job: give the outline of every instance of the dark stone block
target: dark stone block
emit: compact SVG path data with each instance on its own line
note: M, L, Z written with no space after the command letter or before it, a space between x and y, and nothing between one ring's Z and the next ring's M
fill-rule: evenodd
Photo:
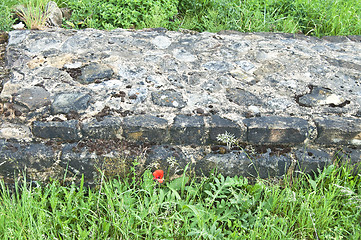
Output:
M146 166L153 166L154 170L157 169L167 169L169 170L168 174L171 176L175 174L180 174L180 172L184 170L186 166L191 160L190 158L185 155L179 147L174 147L166 145L155 145L150 148L146 157Z
M212 143L218 143L217 138L218 135L223 134L227 132L233 135L238 139L243 142L244 141L246 141L246 134L247 130L245 126L242 124L243 125L238 125L238 124L230 120L223 118L222 118L217 115L212 115L209 121L209 142Z
M143 143L152 143L159 144L167 142L167 131L168 121L164 119L149 115L139 115L137 116L133 116L125 117L122 124L123 132L123 137L127 140Z
M121 124L122 122L120 118L112 117L105 117L103 121L98 121L95 119L90 120L92 121L84 122L82 123L81 128L82 135L90 139L112 139L121 138Z
M33 135L37 137L48 139L52 139L56 138L68 141L72 141L77 140L79 139L78 132L77 128L78 122L77 120L69 120L71 121L57 122L45 122L35 121L33 122L32 131Z
M279 152L274 149L273 150L269 148L268 148L266 152L261 154L253 155L251 156L252 160L252 164L256 170L257 172L257 176L262 178L279 177L284 175L287 171L291 163L291 159L289 155L287 154L279 154ZM276 149L279 150L283 150L281 149Z
M200 176L204 175L208 176L212 170L217 169L217 172L223 175L232 177L236 176L253 177L257 177L257 172L251 161L248 157L244 152L236 153L231 152L226 154L207 154L203 159L196 161L195 169L196 175Z
M77 176L78 181L84 174L84 180L86 185L93 185L98 172L97 171L95 161L96 163L96 159L93 154L87 151L87 149L79 149L77 146L77 142L73 144L67 144L63 147L61 156L60 160L60 166L67 170L67 177L72 177Z
M265 144L288 145L302 144L305 140L307 138L309 125L307 121L301 118L289 117L271 116L266 117L259 117L247 119L243 121L247 128L247 141L258 145Z
M92 63L82 68L81 72L81 76L77 79L82 83L85 84L89 84L94 82L98 80L107 80L111 78L113 74L113 70L108 66L103 64L96 63Z
M36 175L40 173L41 177L43 177L44 173L52 166L56 160L57 153L52 149L52 147L41 144L23 144L1 141L0 144L1 151L0 152L0 178L5 179L14 179L14 176L22 177L23 172L26 168L26 174L31 173L31 177L36 177Z
M87 109L91 97L89 94L81 93L62 93L57 95L56 94L54 101L51 106L51 113L53 114L57 114L61 113L66 114L72 111L77 112Z
M361 119L357 118L342 117L334 116L327 116L329 117L317 118L315 120L316 124L318 133L318 137L315 141L320 144L327 145L333 145L337 146L344 145L348 145L361 146Z
M175 117L174 122L170 130L171 143L175 144L186 145L190 145L194 144L197 145L201 145L205 143L207 139L207 136L205 131L205 127L204 118L201 116L193 116L179 115Z
M338 159L352 164L356 164L361 162L361 149L356 149L345 147L343 147L343 148L335 153L335 155L337 158Z
M307 174L311 174L312 175L316 173L317 174L319 170L322 170L326 165L331 163L332 159L332 155L329 153L323 150L319 149L315 149L307 148L309 149L304 149L296 150L295 155L296 159L298 162L295 169L296 171L300 171Z

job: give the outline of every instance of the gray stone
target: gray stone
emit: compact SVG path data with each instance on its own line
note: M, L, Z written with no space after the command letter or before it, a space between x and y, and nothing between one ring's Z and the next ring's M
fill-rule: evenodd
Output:
M0 146L1 150L0 155L0 176L6 180L14 179L14 177L18 177L22 178L24 173L24 169L26 169L25 173L29 179L38 179L43 181L47 179L43 176L50 176L52 170L54 173L54 169L50 168L55 164L57 153L49 146L42 144L34 143L22 145L15 143L9 143L1 140ZM46 175L47 172L50 175Z
M306 148L304 149L300 149L295 152L295 155L297 162L295 170L303 172L307 174L316 174L320 171L327 165L331 163L333 159L331 154L321 149Z
M78 121L76 120L68 120L70 121L58 122L46 122L34 121L32 127L32 131L33 135L40 138L49 139L59 139L67 141L74 141L79 140L78 127L77 129Z
M163 91L152 92L152 100L154 104L161 106L177 108L183 108L186 104L183 99L183 98L182 94L173 90L161 90Z
M157 47L161 49L165 49L169 47L172 42L170 38L163 36L158 36L156 37L152 40L152 43Z
M126 140L130 141L134 141L140 143L144 143L161 144L167 142L168 135L167 131L168 121L164 119L149 115L139 115L137 116L133 116L125 117L122 124L123 135Z
M72 112L72 111L77 112L87 109L91 97L89 94L83 93L61 93L57 95L56 94L54 101L51 106L51 113L53 114L57 114L61 113L66 114Z
M136 104L144 102L146 100L148 93L148 89L143 87L139 87L137 88L131 88L133 89L129 90L128 95L131 100L131 102Z
M46 6L46 12L48 17L47 22L52 26L60 27L62 24L62 19L63 15L61 10L54 1L49 1Z
M9 123L2 123L0 126L0 139L15 139L19 141L31 141L32 139L32 137L30 129L28 126L24 125Z
M204 64L203 65L204 68L210 71L215 71L220 72L229 71L232 67L230 63L223 61L211 61Z
M120 118L112 117L105 117L102 121L98 121L95 119L93 119L89 121L83 121L81 125L81 131L83 136L90 139L114 139L121 138L121 124L122 122Z
M347 100L340 96L339 96L335 94L329 89L321 87L313 86L315 87L311 87L311 93L299 97L298 102L303 106L311 107L318 106L330 105L331 106L338 106L343 104Z
M82 83L85 84L94 83L92 82L107 80L111 78L113 74L113 70L109 67L103 64L95 63L91 63L82 68L81 72L81 76L77 79Z
M217 139L218 135L223 134L227 132L233 135L234 137L243 142L246 141L246 136L247 130L243 123L240 125L228 119L222 118L217 115L213 115L209 120L209 139L211 143L218 143Z
M353 62L350 61L346 61L341 59L337 59L325 56L324 55L325 60L330 64L337 67L348 68L353 69L359 71L361 71L361 64L357 64Z
M247 128L247 141L253 144L257 144L259 145L264 144L289 145L302 144L306 139L308 135L309 125L307 121L303 119L294 117L268 116L270 117L258 117L247 119L243 121Z
M346 145L361 146L361 119L359 118L340 117L334 116L330 116L326 117L318 117L314 119L317 127L318 135L315 141L320 144L327 145L332 145L339 146Z
M33 86L32 88L24 89L18 92L18 93L15 97L14 101L19 104L26 106L29 110L33 111L45 106L50 105L51 101L50 100L50 94L48 91L41 87Z
M42 38L37 40L36 41L36 42L28 48L29 52L33 53L38 53L42 51L47 51L53 49L58 49L61 44L62 43L58 40L53 38Z
M97 175L96 156L85 149L84 148L80 149L77 146L77 142L72 144L65 144L62 150L60 165L65 169L67 169L67 177L71 177L80 176L84 175L84 181L86 186L93 185L96 179Z
M231 152L226 154L208 154L202 159L196 162L195 170L197 175L201 176L204 175L209 176L212 170L217 169L217 172L225 176L231 176L229 177L238 176L253 177L257 177L257 172L255 167L252 162L245 153L241 152L239 153L235 153Z
M191 160L186 154L182 152L181 148L177 147L174 147L166 145L154 145L148 150L146 157L146 164L153 167L153 169L169 169L169 173L167 170L167 174L171 176L175 174L180 174L184 170L186 166Z
M179 115L174 118L174 122L170 129L171 144L190 145L200 145L204 144L207 139L207 135L205 129L204 117L200 116L193 116Z
M245 71L248 72L253 69L255 68L255 66L252 62L248 61L238 61L235 63Z
M184 49L183 48L181 49L177 49L173 50L173 54L176 59L183 62L192 62L197 60L197 59L196 55L192 54Z
M88 36L74 35L65 40L61 46L60 49L62 52L66 52L66 53L75 51L79 49L88 49L90 44Z
M227 92L226 96L228 100L242 106L261 105L262 105L262 102L260 98L253 94L247 91L242 89L232 88L227 88L226 91Z
M27 36L30 32L30 30L14 30L9 32L9 37L8 44L9 46L14 45L16 45L22 42Z

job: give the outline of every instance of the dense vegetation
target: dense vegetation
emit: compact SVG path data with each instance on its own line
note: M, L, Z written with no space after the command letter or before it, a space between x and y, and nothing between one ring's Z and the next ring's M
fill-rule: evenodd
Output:
M253 32L262 31L300 33L317 36L332 35L361 35L361 2L348 0L222 0L80 0L55 0L60 7L67 7L73 10L70 21L64 22L64 27L73 28L95 28L99 29L130 28L163 27L170 30L189 29L199 31L208 31L215 32L226 29L247 32ZM16 16L11 13L13 8L19 1L11 0L5 0L0 3L0 30L10 30ZM21 0L25 6L33 6L43 10L48 0Z
M318 174L316 178L307 175L289 176L277 184L258 179L255 184L249 184L246 178L239 177L227 178L216 174L198 179L185 174L181 178L158 185L154 182L150 171L146 171L142 177L131 176L127 179L103 180L97 189L87 189L80 185L62 186L57 182L42 186L30 186L24 183L17 185L15 193L11 194L1 181L0 184L0 239L7 239L361 239L361 187L360 174L353 176L351 167L331 165Z

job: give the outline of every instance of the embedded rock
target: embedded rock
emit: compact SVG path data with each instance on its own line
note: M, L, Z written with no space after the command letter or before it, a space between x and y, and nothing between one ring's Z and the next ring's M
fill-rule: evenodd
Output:
M14 101L25 106L30 110L33 111L50 104L50 94L48 91L41 87L33 86L35 87L33 87L29 89L24 89L18 92L18 93L15 97Z
M51 113L53 114L57 114L61 113L65 114L70 112L73 111L78 112L87 109L91 96L89 94L81 93L61 93L57 95L56 94L54 101L51 106Z
M61 27L60 26L62 25L62 21L63 15L61 10L54 1L49 1L46 6L46 12L48 16L47 21L51 26Z

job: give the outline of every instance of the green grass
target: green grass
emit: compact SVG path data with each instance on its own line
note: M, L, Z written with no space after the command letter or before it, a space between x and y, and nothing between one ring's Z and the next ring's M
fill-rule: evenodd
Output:
M244 177L225 177L214 174L207 178L194 178L186 174L182 177L159 186L154 182L150 171L146 171L142 177L136 178L105 180L96 188L86 189L81 185L61 186L57 181L44 186L32 187L27 184L17 185L16 190L12 195L1 181L0 206L0 239L7 239L361 239L361 212L360 175L353 176L351 167L331 165L318 173L316 179L301 173L278 184L259 179L252 185Z
M73 11L72 18L64 23L64 27L71 28L83 28L87 27L110 30L116 28L131 28L164 27L170 30L189 29L199 31L205 31L216 32L222 30L235 30L243 32L276 32L299 33L320 37L326 35L361 35L361 2L350 0L223 0L81 0L56 0L57 4L62 7L70 7ZM6 0L0 3L0 30L10 30L14 20L11 13L11 8L18 1ZM43 2L48 0L21 0L24 4Z

